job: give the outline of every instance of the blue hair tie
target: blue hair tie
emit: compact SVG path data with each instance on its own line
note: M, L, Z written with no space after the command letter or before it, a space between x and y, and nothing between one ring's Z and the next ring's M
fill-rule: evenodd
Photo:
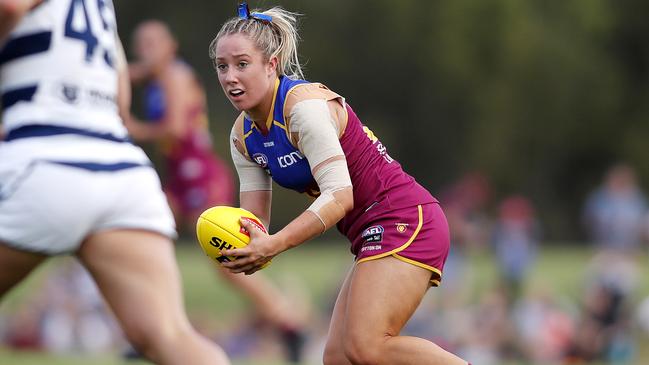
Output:
M268 15L256 12L252 13L251 14L247 3L247 2L244 1L238 5L238 17L241 19L246 19L253 18L253 19L265 21L272 22L272 17Z

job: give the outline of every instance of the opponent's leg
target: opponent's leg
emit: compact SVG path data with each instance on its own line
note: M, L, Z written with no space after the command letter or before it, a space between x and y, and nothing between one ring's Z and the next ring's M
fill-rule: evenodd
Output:
M431 342L420 338L399 335L403 327L420 303L430 284L431 272L425 269L388 256L384 258L358 263L352 275L348 293L342 340L346 355L352 364L427 365L465 365L468 363Z
M5 245L0 242L0 298L2 298L8 291L25 277L37 266L47 258L46 256L19 250L13 248Z
M345 355L343 337L349 289L349 285L352 277L354 268L352 268L347 275L342 285L337 298L330 321L330 325L325 348L323 360L324 365L352 365Z
M80 259L95 279L100 289L122 326L128 338L139 351L154 362L161 364L212 364L223 365L230 364L226 356L220 348L198 334L191 326L186 316L182 299L181 285L172 242L167 238L153 232L134 230L116 230L97 233L86 239L78 253Z

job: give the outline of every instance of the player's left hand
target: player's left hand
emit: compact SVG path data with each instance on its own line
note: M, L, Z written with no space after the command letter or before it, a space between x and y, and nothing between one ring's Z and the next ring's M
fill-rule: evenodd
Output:
M250 235L250 241L248 245L242 248L223 250L220 253L226 256L234 256L238 258L233 261L223 263L222 265L234 273L243 273L250 275L264 267L273 257L279 253L276 249L276 244L272 236L262 231L247 220L241 218L240 224Z

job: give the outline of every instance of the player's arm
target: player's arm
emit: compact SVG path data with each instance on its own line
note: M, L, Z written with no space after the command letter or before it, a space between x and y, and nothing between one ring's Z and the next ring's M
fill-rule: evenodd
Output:
M235 261L223 264L234 272L253 273L277 254L296 246L320 234L335 224L353 208L353 194L351 181L344 154L338 138L339 134L335 126L339 124L334 121L335 117L330 111L328 102L323 98L298 102L290 113L291 123L288 130L297 133L297 145L309 162L314 177L320 189L321 194L310 207L278 232L272 235L266 235L260 232L251 231L251 243L243 248L223 251L224 255L241 256ZM255 230L248 224L243 224L248 231Z
M161 83L165 100L165 114L161 123L165 135L178 139L184 138L188 132L188 126L186 120L188 111L192 106L192 100L191 95L194 94L194 76L191 70L183 64L179 63L175 63L170 68L169 72L162 78Z
M306 99L296 103L290 112L290 120L289 129L296 137L296 141L299 149L305 156L309 162L313 176L320 190L320 196L299 216L282 230L275 235L280 242L280 252L298 245L322 233L333 226L353 208L353 192L351 180L346 161L339 139L340 134L338 117L339 113L331 109L331 105L342 107L338 101L321 99Z
M8 35L27 12L36 6L43 2L43 0L0 0L0 46L3 45Z
M128 66L128 71L130 80L132 84L139 84L147 80L151 77L149 67L145 66L142 62L131 62Z
M240 192L240 207L251 212L261 220L265 227L269 228L270 222L270 218L272 198L272 190L258 190L256 191L248 191Z
M240 183L240 207L249 211L256 215L267 228L270 224L272 195L272 181L269 175L258 165L250 160L243 144L242 129L241 130L242 116L237 121L232 129L230 137L230 146L232 159L238 175Z
M150 127L139 121L130 113L132 93L128 64L123 46L117 34L116 35L116 67L118 75L118 93L117 97L118 111L121 118L131 137L137 140L145 139L152 134Z

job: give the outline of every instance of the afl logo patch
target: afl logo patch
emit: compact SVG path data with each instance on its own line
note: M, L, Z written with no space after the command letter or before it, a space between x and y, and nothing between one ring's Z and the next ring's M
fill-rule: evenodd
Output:
M252 157L253 161L263 168L267 168L268 164L268 159L266 155L262 153L256 153L252 155Z
M384 228L380 225L376 225L368 228L364 230L362 234L362 238L367 242L381 242L384 231Z
M399 233L403 233L407 230L408 224L406 223L396 223L396 228Z

